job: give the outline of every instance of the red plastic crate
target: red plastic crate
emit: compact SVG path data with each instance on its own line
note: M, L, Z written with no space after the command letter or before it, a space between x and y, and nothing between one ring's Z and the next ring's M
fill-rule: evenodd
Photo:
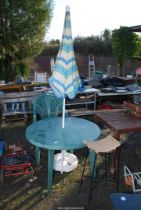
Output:
M22 162L22 158L26 157L27 154L29 159L29 154L25 151L19 151L21 152L12 153L4 155L4 156L1 163L1 168L0 168L3 175L4 176L12 176L25 175L32 174L34 173L33 164L32 166L32 161L27 159L26 162L27 163ZM17 163L16 164L16 159L17 157L17 162L18 162L18 157L19 159L19 163ZM11 164L10 162L11 159ZM9 160L9 164L8 162ZM15 164L14 162L15 160Z

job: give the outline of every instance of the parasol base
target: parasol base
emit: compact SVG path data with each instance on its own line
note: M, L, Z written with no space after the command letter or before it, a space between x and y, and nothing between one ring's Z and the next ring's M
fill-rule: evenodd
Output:
M54 155L54 162L53 169L57 171L64 172L69 172L73 170L77 167L78 163L78 161L77 157L73 154L65 152L64 156L62 153L57 153L59 154Z

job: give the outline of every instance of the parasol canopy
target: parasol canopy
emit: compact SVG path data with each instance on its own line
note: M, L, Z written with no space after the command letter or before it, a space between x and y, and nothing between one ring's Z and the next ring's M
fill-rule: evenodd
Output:
M66 96L71 99L73 99L77 93L78 89L81 85L80 77L79 76L74 53L72 34L71 28L70 13L70 7L68 6L67 5L66 9L64 25L63 33L59 51L56 58L55 62L53 66L52 76L49 78L49 82L52 89L55 95L58 97L64 98L63 103L63 110L62 125L62 129L64 129L65 125L65 100ZM63 153L57 153L54 159L54 169L63 171L69 171L74 169L77 165L77 158L73 155L64 151L61 152ZM73 167L70 167L70 163L71 165ZM73 156L73 160L72 162L72 158Z
M61 97L65 98L67 96L71 99L73 99L75 96L77 91L81 84L76 63L76 59L75 58L73 44L71 28L70 13L70 9L68 5L66 8L66 9L63 34L62 36L62 40L59 51L57 55L55 63L53 67L53 71L52 75L49 80L50 85L53 91L57 97Z

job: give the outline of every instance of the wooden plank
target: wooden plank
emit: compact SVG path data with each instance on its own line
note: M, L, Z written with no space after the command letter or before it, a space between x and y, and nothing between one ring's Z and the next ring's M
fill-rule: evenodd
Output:
M33 88L37 86L41 86L39 87L45 86L49 89L51 89L47 86L49 86L48 82L45 83L41 82L36 82L38 83L27 84L29 83L15 84L10 84L0 85L0 91L7 90L18 90L20 92L28 89Z
M95 111L93 110L88 109L84 108L80 108L78 109L71 109L67 110L67 114L70 116L80 116L93 115Z
M18 98L21 97L21 98L24 97L33 97L40 94L40 92L38 91L31 91L27 92L20 92L6 93L0 95L0 102L1 104L1 100L4 99Z

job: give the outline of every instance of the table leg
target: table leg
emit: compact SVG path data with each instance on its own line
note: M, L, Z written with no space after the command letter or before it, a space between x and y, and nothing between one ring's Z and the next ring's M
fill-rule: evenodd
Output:
M53 169L54 155L54 150L48 150L48 193L52 192L51 191L52 184L53 174Z
M116 180L117 187L117 191L119 191L119 174L120 160L120 148L118 148L114 151L113 152L113 164L112 162L113 167L110 167L114 169L111 171L114 176ZM114 132L114 136L119 142L120 140L121 133L117 131Z
M94 170L96 169L94 169L95 165L94 162L95 164L95 157L96 159L95 152L92 150L91 149L89 154L90 166L90 174L92 175L93 173L94 177L95 177L96 173L96 171L94 171L94 174L93 171Z
M120 140L120 135L121 135L118 131L114 131L114 138L116 138L119 142Z
M40 155L41 149L40 148L36 146L35 150L36 154L36 165L39 166L40 162Z

